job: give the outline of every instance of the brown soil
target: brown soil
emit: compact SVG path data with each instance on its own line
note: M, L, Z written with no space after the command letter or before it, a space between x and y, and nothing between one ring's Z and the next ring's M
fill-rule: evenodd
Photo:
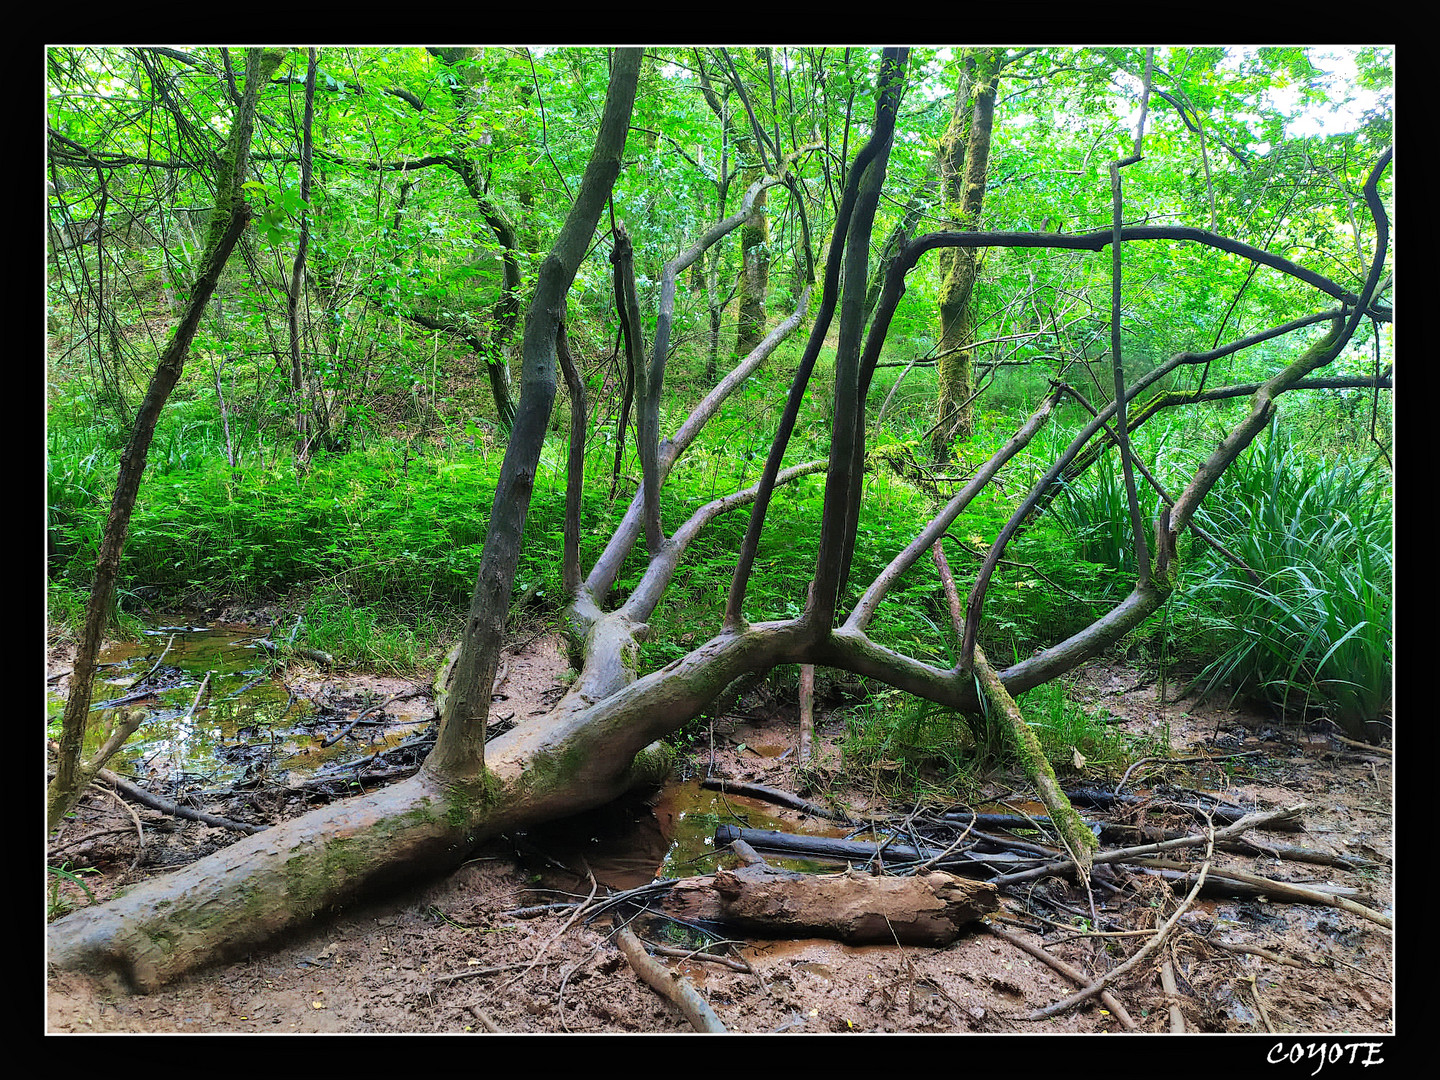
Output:
M638 980L600 923L571 925L566 910L525 917L514 910L556 899L541 887L591 891L579 865L587 837L607 816L595 814L583 823L495 841L454 874L353 908L242 962L206 970L152 995L136 997L72 972L48 980L49 1032L467 1032L677 1032L689 1030L679 1011ZM1069 995L1077 986L1029 955L979 928L946 948L853 947L823 940L740 942L732 947L750 973L691 958L665 961L694 984L730 1030L752 1032L1118 1032L1120 1023L1096 1001L1040 1023L1018 1018ZM1155 965L1168 955L1180 982L1177 1003L1191 1032L1385 1033L1392 1032L1392 938L1374 922L1328 907L1223 898L1196 902L1162 952L1118 981L1113 990L1142 1032L1164 1032L1171 1023ZM1217 852L1215 862L1276 879L1358 886L1361 904L1392 912L1391 759L1280 726L1225 705L1156 704L1155 686L1125 667L1098 663L1081 672L1071 692L1109 711L1131 732L1168 724L1173 755L1265 750L1226 772L1152 763L1135 771L1131 789L1165 778L1260 808L1307 803L1304 834L1264 834L1265 839L1373 860L1380 868L1358 872ZM714 773L797 791L826 770L796 773L794 705L770 705L766 722L752 702L744 715L714 725ZM92 795L59 841L103 872L85 879L100 900L125 883L161 871L151 858L132 869L138 851L132 813L109 795ZM1055 920L1057 909L1010 896L1002 909L1045 935L998 923L1087 972L1102 973L1134 953L1146 936L1086 936L1067 915L1065 929L1036 922L1036 913ZM555 639L547 637L512 658L499 712L521 722L556 700L566 669ZM609 866L609 880L628 886L649 879L661 863L675 810L661 798L618 814L639 822L626 882ZM233 834L138 809L149 845L160 844L170 863L224 844ZM1180 899L1167 888L1149 887L1104 910L1113 925L1145 931L1169 916ZM730 800L799 831L815 820L749 800ZM821 722L819 757L832 752L844 727L838 715ZM873 794L843 793L851 810L883 805ZM1059 902L1087 910L1086 893L1071 886ZM638 923L642 938L655 943L665 935L659 923ZM703 735L694 759L703 774L713 751ZM366 688L394 693L402 684L368 679ZM77 907L87 900L67 883L61 891ZM55 653L51 671L64 669L63 651ZM1057 900L1058 878L1041 885ZM573 873L552 870L551 862L568 863Z

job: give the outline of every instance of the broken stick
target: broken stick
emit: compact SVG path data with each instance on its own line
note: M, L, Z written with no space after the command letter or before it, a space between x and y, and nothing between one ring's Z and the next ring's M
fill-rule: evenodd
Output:
M695 1030L708 1033L726 1033L726 1027L688 980L675 974L648 954L644 946L627 925L616 932L617 945L641 979L680 1009Z

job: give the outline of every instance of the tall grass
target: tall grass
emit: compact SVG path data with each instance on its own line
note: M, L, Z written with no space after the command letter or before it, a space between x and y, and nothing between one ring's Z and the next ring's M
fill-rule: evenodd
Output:
M1362 467L1302 457L1273 425L1269 435L1233 465L1208 497L1196 519L1255 573L1257 581L1213 553L1194 592L1221 613L1232 629L1222 642L1224 649L1202 672L1199 682L1207 692L1228 683L1236 693L1257 694L1289 716L1323 713L1356 739L1373 733L1391 702L1392 636L1392 501L1387 477Z
M1113 453L1108 452L1082 476L1071 482L1057 481L1059 494L1050 507L1051 515L1072 539L1075 553L1089 561L1134 575L1135 569L1132 531L1125 488Z

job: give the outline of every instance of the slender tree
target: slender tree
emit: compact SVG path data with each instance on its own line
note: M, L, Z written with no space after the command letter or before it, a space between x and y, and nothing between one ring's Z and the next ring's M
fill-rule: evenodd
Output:
M964 54L951 123L941 141L941 177L948 214L962 232L976 227L983 208L1000 68L1004 65L1001 49L975 49ZM933 436L932 455L939 462L950 460L954 442L968 440L973 432L974 338L973 292L977 277L979 250L955 248L945 251L940 258L942 278L938 302L941 326L937 400L937 425Z

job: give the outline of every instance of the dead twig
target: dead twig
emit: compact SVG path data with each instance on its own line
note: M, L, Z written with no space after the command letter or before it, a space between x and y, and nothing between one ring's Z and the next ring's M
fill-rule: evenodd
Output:
M251 834L264 831L267 826L252 825L184 807L145 790L106 769L99 769L97 778L109 783L128 798L164 813L197 821L208 825L221 827Z
M142 823L137 811L119 795L117 791L110 789L105 792L124 810L130 815L137 833L137 853L130 867L131 871L137 866L144 851L145 841Z
M562 927L540 948L525 969L517 976L505 983L506 989L523 979L536 964L550 947L563 936L584 912L593 900L598 890L598 883L586 865L586 871L591 883L591 890L585 902L579 905Z
M189 721L196 710L210 683L211 673L207 672L203 680L191 705L184 716L183 721Z
M716 954L700 949L688 950L670 946L653 945L650 950L658 955L685 960L695 960L720 964L734 970L747 974L753 974L753 968L745 960Z
M1137 858L1177 848L1192 847L1208 841L1205 834L1193 834L1179 839L1095 853L1092 860L1093 864L1133 861ZM1211 835L1209 842L1233 838L1252 828L1263 828L1276 821L1294 817L1308 807L1303 804L1274 811L1252 813ZM1000 876L991 880L991 884L999 887L1062 873L1073 865L1073 860L1067 858L1054 861L1031 869Z
M1388 748L1373 745L1334 734L1333 737L1343 745L1361 750L1367 753L1378 754L1393 758L1393 750Z
M1043 1009L1035 1011L1021 1018L1025 1020L1042 1020L1058 1014L1100 993L1104 988L1135 967L1164 943L1181 916L1194 902L1209 870L1213 851L1214 833L1212 828L1208 839L1205 856L1194 887L1167 922L1163 924L1150 941L1127 960L1102 976L1080 991Z
M468 978L494 974L530 966L529 962L524 961L493 966L469 968L465 970L448 974L435 976L433 982L438 983L448 983ZM553 966L562 963L557 960L544 961L541 966Z
M1293 967L1301 968L1305 966L1300 960L1259 947L1232 943L1212 938L1205 938L1206 944L1211 945L1232 953L1254 955L1272 962Z
M982 920L981 925L988 932L1029 954L1076 983L1084 986L1090 978L1085 972L1054 956L1039 946L1033 944L1008 931L1001 929L988 920ZM1134 1031L1139 1029L1124 1007L1109 990L1102 990L1100 994L1101 1000L1127 1031Z
M851 823L847 815L816 803L810 802L796 795L769 786L719 779L706 779L701 782L702 788L736 796L752 798L793 809L828 820Z
M1233 868L1217 871L1218 876L1256 887L1275 897L1332 906L1368 920L1393 931L1393 918L1363 906L1342 896L1318 888L1278 881ZM1176 869L1175 865L1163 860L1135 860L1138 866L1157 866L1163 869Z
M380 711L395 701L419 696L427 691L418 688L405 692L397 693L385 701L370 707L361 712L340 730L323 740L321 744L321 748L327 748L338 742L347 735L366 717L375 712Z
M1257 977L1253 974L1246 977L1244 981L1249 983L1261 1018L1267 1033L1274 1034L1274 1028L1271 1023L1258 987Z
M176 635L171 634L165 648L153 667L140 679L133 685L137 685L143 683L156 673L172 646Z
M1219 755L1200 755L1180 757L1167 757L1159 756L1142 758L1133 763L1123 775L1121 780L1114 789L1115 794L1119 795L1128 781L1131 774L1142 765L1154 762L1163 762L1167 764L1175 764L1213 761L1252 756L1263 755L1265 751L1255 750Z
M1186 1030L1184 1019L1178 1003L1178 989L1171 960L1167 956L1160 968L1160 980L1162 989L1168 1000L1168 1008L1170 1020L1169 1031L1173 1034L1184 1034Z
M478 1006L473 1004L466 1004L465 1008L480 1024L487 1032L496 1033L501 1033L502 1029L496 1025L494 1021Z

